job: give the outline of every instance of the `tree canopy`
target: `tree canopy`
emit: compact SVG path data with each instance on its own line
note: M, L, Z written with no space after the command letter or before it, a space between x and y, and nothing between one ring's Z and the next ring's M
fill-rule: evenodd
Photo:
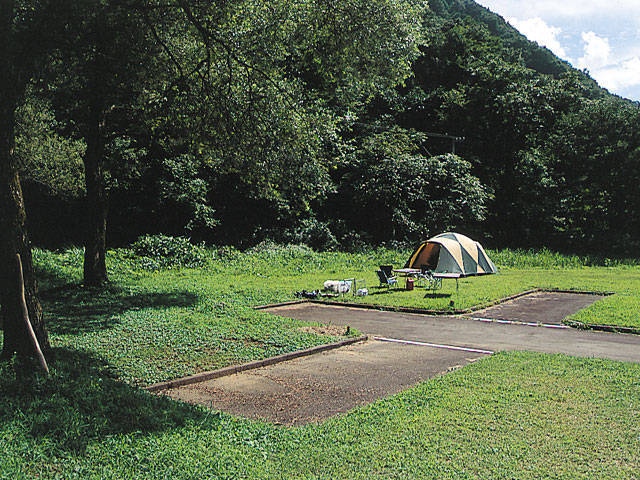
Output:
M17 96L17 154L27 194L26 202L37 219L53 216L79 211L77 204L98 188L99 209L88 209L85 222L63 221L70 231L60 237L82 241L92 218L106 223L105 242L115 245L130 242L143 233L186 235L195 240L248 247L265 239L305 242L319 248L349 247L355 242L413 242L444 229L461 229L480 234L495 246L545 246L596 251L606 244L620 252L630 251L636 229L638 165L637 103L612 96L587 76L523 37L499 17L470 0L421 2L412 0L289 1L175 2L87 0L60 3L49 26L37 24L48 3L17 2L13 13L25 23L15 32L20 51L37 49L38 68L28 68L20 78L29 94ZM56 214L35 199L51 197ZM95 172L94 181L78 183L78 176ZM48 38L48 49L36 48L42 38ZM45 238L34 223L35 239Z
M328 172L345 143L340 134L341 120L367 103L378 91L391 89L409 75L420 37L420 5L409 1L388 0L337 2L252 1L210 2L123 0L88 0L69 2L3 2L0 8L0 32L3 96L0 103L0 251L0 286L6 357L29 350L20 323L20 305L13 254L23 255L29 309L41 343L48 346L33 272L20 174L32 182L48 185L44 195L59 196L77 183L78 168L46 169L53 160L70 167L79 156L84 166L84 196L79 236L85 248L84 283L94 287L107 281L105 258L110 198L119 198L120 228L125 238L154 229L180 230L211 240L227 239L249 244L301 219L311 211L310 203L332 189ZM74 158L61 154L42 160L59 146ZM37 140L46 138L51 147L45 151ZM43 105L43 112L33 113L33 105ZM135 224L135 216L152 220ZM61 215L52 210L41 217Z

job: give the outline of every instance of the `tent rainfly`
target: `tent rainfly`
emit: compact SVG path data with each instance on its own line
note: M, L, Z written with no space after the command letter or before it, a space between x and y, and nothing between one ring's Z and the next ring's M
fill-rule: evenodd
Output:
M497 269L479 243L463 235L456 233L443 233L421 243L416 249L405 264L405 268L423 268L436 273L456 273L462 277L497 273Z

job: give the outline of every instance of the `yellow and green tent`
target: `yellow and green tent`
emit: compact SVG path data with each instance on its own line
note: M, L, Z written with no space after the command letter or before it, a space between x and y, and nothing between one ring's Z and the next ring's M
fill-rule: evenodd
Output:
M461 234L448 232L438 235L423 242L416 248L405 265L405 268L425 269L435 273L456 273L462 277L466 276L481 275L497 273L497 269L481 245L477 242Z

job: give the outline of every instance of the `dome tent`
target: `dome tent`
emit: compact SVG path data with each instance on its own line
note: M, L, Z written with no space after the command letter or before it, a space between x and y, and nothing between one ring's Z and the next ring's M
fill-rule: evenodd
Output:
M412 254L406 264L404 268L417 268L429 270L435 273L453 273L458 274L462 277L497 273L497 269L482 247L479 243L463 235L456 233L443 233L421 243Z

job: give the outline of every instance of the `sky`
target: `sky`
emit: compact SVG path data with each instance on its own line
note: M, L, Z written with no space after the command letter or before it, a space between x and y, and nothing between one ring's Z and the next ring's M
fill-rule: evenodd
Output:
M480 4L501 16L528 38L545 47L580 70L586 69L599 84L611 92L633 100L640 100L640 0L475 0Z

